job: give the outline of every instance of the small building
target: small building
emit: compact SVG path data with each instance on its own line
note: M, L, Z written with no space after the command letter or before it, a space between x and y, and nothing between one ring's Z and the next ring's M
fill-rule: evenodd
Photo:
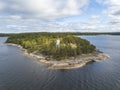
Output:
M60 47L60 39L57 39L56 42L56 47Z

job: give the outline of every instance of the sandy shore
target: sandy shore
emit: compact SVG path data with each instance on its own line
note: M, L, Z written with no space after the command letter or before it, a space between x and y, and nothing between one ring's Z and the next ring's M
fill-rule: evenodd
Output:
M47 65L48 69L70 69L79 68L84 66L88 63L93 62L104 60L109 58L110 56L106 54L99 51L95 51L94 53L90 54L85 54L78 56L74 58L75 57L72 57L69 59L58 61L50 60L46 60L46 57L41 54L36 54L35 52L31 53L27 53L29 52L21 46L16 44L9 43L5 43L8 45L15 46L21 49L24 53L26 55L35 59L39 62L44 64Z

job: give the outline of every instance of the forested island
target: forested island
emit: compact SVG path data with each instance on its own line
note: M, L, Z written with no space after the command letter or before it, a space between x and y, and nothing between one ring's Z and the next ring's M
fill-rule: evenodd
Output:
M14 34L9 36L6 42L9 45L13 45L18 47L22 49L25 53L25 54L30 56L34 58L43 63L46 63L48 66L48 68L55 69L69 69L81 67L85 65L86 63L105 59L109 58L107 57L109 56L96 49L97 48L88 41L79 37L73 35L69 33L23 33L21 34ZM60 40L59 45L58 47L57 44L56 45L58 39Z

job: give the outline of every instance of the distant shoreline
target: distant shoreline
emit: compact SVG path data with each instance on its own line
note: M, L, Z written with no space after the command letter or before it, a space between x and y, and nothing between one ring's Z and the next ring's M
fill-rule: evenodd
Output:
M79 68L84 66L88 63L93 62L104 60L109 58L110 56L97 50L93 53L89 54L85 54L75 57L70 57L69 59L58 61L50 60L46 60L46 57L41 54L36 54L35 52L31 53L28 53L27 49L25 49L20 45L15 44L11 43L6 43L6 44L11 46L15 46L19 48L23 51L25 55L35 59L39 62L44 64L47 65L48 69L70 69Z
M62 32L63 34L68 33L73 35L86 35L87 36L87 35L120 35L120 32ZM11 35L20 34L20 33L2 33L0 34L0 37L6 37L7 36L7 37ZM25 32L26 33L28 34L28 33L48 33L48 32ZM49 33L61 33L61 32L49 32ZM24 32L23 32L24 33Z

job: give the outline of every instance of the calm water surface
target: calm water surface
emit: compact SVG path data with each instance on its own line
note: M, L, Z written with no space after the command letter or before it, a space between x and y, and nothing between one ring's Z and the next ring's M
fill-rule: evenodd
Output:
M82 36L82 38L88 39L92 44L96 45L97 48L110 55L112 57L109 59L104 61L98 62L96 62L89 64L88 65L78 69L68 70L49 70L43 65L38 63L34 60L30 59L30 58L25 56L19 48L11 46L7 46L7 45L3 43L5 42L7 38L5 37L0 37L0 90L120 90L120 36Z

